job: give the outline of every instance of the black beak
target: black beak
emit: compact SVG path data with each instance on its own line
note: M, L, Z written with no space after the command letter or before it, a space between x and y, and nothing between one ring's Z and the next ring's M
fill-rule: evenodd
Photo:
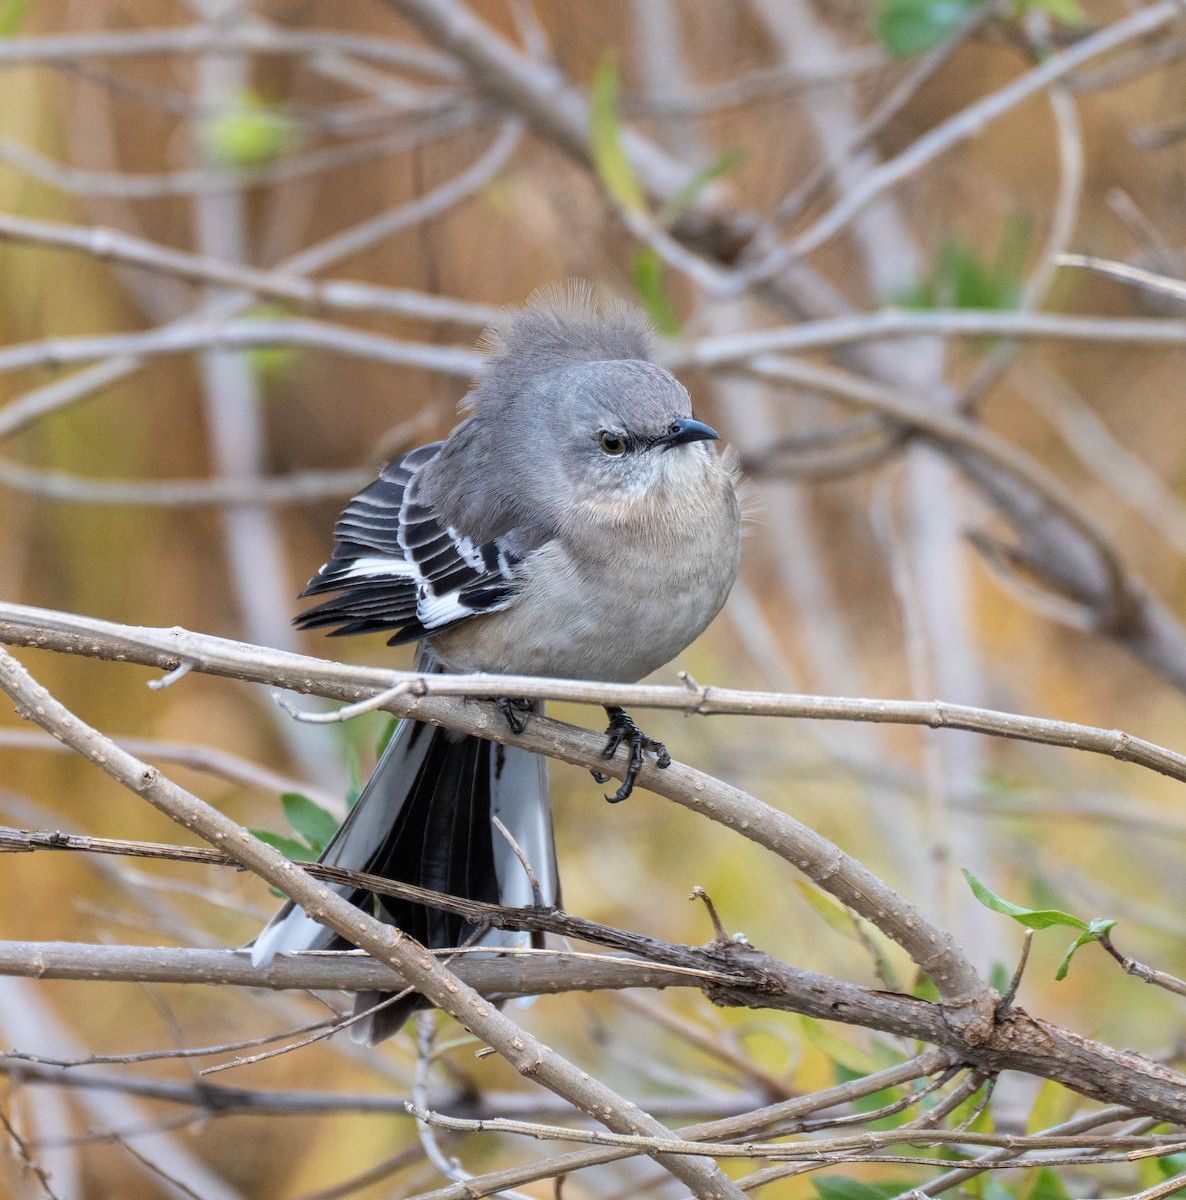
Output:
M666 434L658 439L656 444L666 449L698 441L719 440L719 434L708 425L690 418L681 418L672 422Z

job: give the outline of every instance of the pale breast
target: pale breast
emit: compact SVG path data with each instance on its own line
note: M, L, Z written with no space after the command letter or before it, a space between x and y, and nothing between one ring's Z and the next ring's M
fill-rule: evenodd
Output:
M576 512L562 535L528 556L522 564L524 589L508 609L475 618L431 640L431 647L449 669L633 682L670 661L702 632L724 604L737 573L740 541L738 507L728 474L718 467L695 503L673 504L651 497L642 505Z

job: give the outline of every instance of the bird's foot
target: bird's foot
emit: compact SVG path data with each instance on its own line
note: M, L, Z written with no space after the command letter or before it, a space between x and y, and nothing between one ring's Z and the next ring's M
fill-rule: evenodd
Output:
M628 742L630 751L629 761L623 783L615 794L605 798L612 803L617 803L629 798L642 765L644 752L654 753L657 768L665 768L671 765L671 757L663 743L644 735L624 709L615 706L605 708L611 722L606 730L607 742L601 757L607 761L613 758L624 741ZM591 771L596 782L603 784L609 780L610 776L598 771Z
M496 701L497 707L505 719L512 733L517 736L522 734L526 728L526 719L519 713L526 713L532 711L532 701L524 699L511 699L504 697L499 697Z

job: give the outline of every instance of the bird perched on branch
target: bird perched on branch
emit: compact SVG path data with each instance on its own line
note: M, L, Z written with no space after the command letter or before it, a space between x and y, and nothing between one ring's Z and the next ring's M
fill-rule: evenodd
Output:
M390 630L389 644L420 642L420 669L635 682L671 659L698 636L722 607L739 569L740 528L733 473L714 452L715 430L693 418L687 390L651 358L651 328L643 313L623 304L596 307L587 288L546 291L484 334L489 363L461 406L467 415L446 440L413 450L383 469L378 479L351 501L336 524L334 553L302 594L336 594L296 618L302 628L333 626L332 635ZM518 905L533 903L532 884L512 845L491 826L497 816L532 867L543 903L557 903L558 887L545 759L522 750L406 720L398 726L366 788L322 857L328 863L471 899ZM457 915L340 886L335 889L431 948L458 946L478 932ZM347 946L289 902L254 941L253 960L261 964L277 953ZM646 752L667 766L667 750L642 734L622 709L609 708L607 761L625 741L630 764L614 801L628 796ZM409 997L376 1009L351 1031L372 1044L393 1034L421 1000ZM482 946L522 945L522 934L488 930L478 938ZM516 733L533 705L500 705ZM356 1012L384 998L368 993L357 997Z

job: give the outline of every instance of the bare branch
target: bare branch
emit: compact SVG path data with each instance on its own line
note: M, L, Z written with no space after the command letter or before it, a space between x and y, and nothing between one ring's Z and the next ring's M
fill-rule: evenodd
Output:
M475 351L403 341L341 326L299 318L178 323L147 332L72 338L56 338L0 349L0 373L34 367L55 367L110 356L146 357L203 350L230 350L285 345L312 347L392 365L415 367L468 379L480 371L484 358ZM0 437L14 431L13 404L0 412Z
M499 1051L522 1074L536 1080L617 1131L664 1136L664 1127L522 1030L451 973L428 957L423 947L399 930L375 920L298 869L289 860L211 807L96 733L51 697L7 652L0 651L0 683L22 712L66 740L107 773L181 825L192 830L216 846L224 846L237 861L289 895L306 913L388 964L396 966L413 987ZM661 1165L704 1200L741 1200L742 1195L710 1161L656 1155Z

